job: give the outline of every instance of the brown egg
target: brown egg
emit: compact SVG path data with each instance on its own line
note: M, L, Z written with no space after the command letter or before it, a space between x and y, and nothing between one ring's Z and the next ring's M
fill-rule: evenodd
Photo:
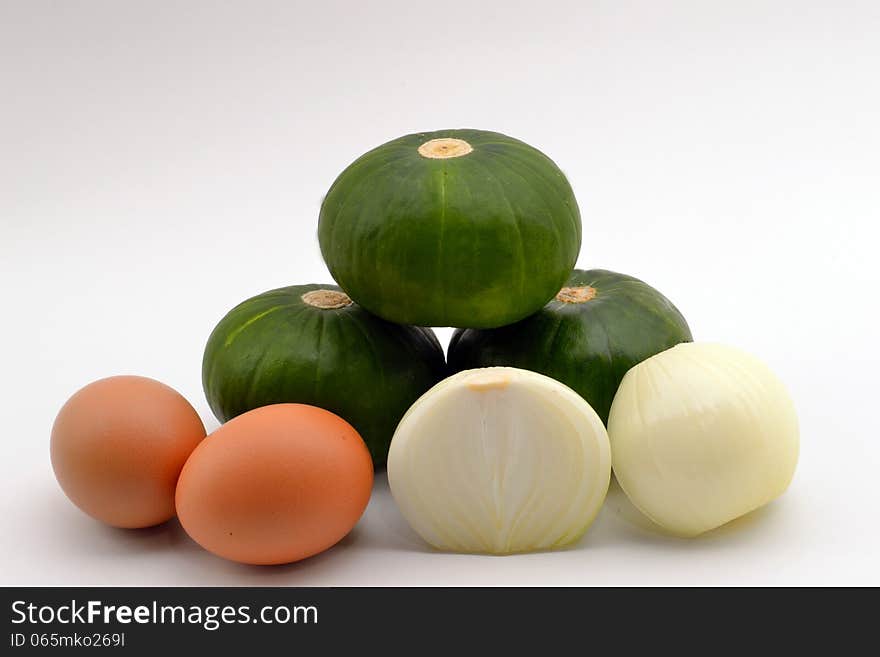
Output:
M369 500L373 478L372 460L364 441L351 425L329 411L303 404L277 404L256 409L232 419L212 434L195 449L184 467L178 483L176 499L179 519L187 533L204 548L222 557L243 563L263 565L293 562L326 550L345 536L360 518Z
M75 393L60 410L52 429L50 450L52 465L61 488L74 504L89 515L110 525L125 528L147 527L167 521L175 515L174 496L178 476L190 453L205 436L204 425L193 407L175 390L155 380L137 376L116 376L95 381Z

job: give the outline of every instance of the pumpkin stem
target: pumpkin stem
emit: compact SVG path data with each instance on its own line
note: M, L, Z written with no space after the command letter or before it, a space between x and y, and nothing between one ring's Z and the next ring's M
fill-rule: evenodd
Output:
M597 290L590 286L582 286L580 287L563 287L556 296L556 300L563 303L577 304L584 303L593 299L597 295Z
M338 309L346 307L352 304L352 301L348 295L340 291L325 289L318 289L303 294L301 298L304 303L311 306L322 309Z
M469 143L463 140L454 138L439 138L430 140L422 144L418 149L419 154L426 158L435 159L445 159L463 156L471 153L474 149Z

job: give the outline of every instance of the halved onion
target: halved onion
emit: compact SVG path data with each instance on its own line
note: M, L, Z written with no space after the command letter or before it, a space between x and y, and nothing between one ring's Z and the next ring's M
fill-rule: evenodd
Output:
M546 376L516 368L494 367L460 372L433 387L414 404L401 421L394 436L388 458L388 478L394 498L411 527L435 548L451 551L500 554L556 548L576 541L593 521L605 497L610 479L610 448L606 430L594 410L573 390Z
M783 384L762 361L733 347L707 343L683 343L654 356L628 370L612 403L608 424L615 476L632 503L653 521L672 533L689 537L713 529L770 502L785 491L792 479L798 458L799 444L798 422L794 406Z

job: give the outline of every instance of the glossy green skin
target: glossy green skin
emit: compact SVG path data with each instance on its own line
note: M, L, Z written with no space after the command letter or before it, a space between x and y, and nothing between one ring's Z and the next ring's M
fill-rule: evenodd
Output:
M514 325L492 330L458 330L453 336L447 353L451 372L474 368L499 365L519 367L545 374L569 386L583 397L606 423L613 398L625 373L636 364L679 343L692 341L692 335L685 319L673 304L658 291L636 278L604 270L575 270L566 285L570 287L591 286L598 291L593 299L579 304L564 303L554 299L536 314Z
M211 409L221 422L258 407L275 403L292 402L310 404L332 411L352 424L366 442L376 466L384 465L392 436L398 422L412 403L446 374L443 349L430 329L392 324L371 315L355 304L339 309L319 309L302 302L302 294L319 289L340 289L330 285L300 285L273 290L244 301L225 316L210 335L203 358L203 386Z
M475 130L448 130L403 136L363 155L339 175L322 203L318 233L322 254L335 280L358 303L371 312L390 321L413 325L488 328L511 324L537 311L557 292L571 273L581 246L581 223L578 207L568 181L552 160L527 144L498 133ZM434 159L421 156L417 148L428 140L446 137L464 139L475 150L461 157Z

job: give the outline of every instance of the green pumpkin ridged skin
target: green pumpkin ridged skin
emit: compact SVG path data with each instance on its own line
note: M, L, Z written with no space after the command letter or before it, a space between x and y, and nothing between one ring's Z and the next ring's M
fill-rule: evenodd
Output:
M487 366L512 366L545 374L569 386L581 395L606 423L613 398L625 373L632 367L646 359L679 343L692 341L692 334L684 317L668 299L655 289L638 279L610 271L596 269L587 271L575 270L566 284L567 288L593 288L595 296L581 303L566 303L555 298L536 314L513 325L493 330L459 330L454 333L448 349L449 368L453 372Z
M361 306L387 320L411 325L489 328L513 323L539 310L562 286L572 271L581 247L581 219L569 181L550 158L524 142L493 132L462 129L406 135L369 151L344 170L334 182L322 203L318 233L322 254L334 279ZM465 155L437 159L420 155L419 148L428 141L445 138L467 141L473 150Z
M222 423L254 408L277 403L294 402L314 405L335 413L354 426L366 443L377 467L384 464L393 433L400 418L417 398L445 376L445 361L442 348L431 329L392 324L370 314L355 304L337 308L318 308L305 303L303 295L316 290L339 290L337 286L312 284L287 287L269 291L249 299L232 309L218 324L210 336L204 353L202 373L204 390L212 411Z

